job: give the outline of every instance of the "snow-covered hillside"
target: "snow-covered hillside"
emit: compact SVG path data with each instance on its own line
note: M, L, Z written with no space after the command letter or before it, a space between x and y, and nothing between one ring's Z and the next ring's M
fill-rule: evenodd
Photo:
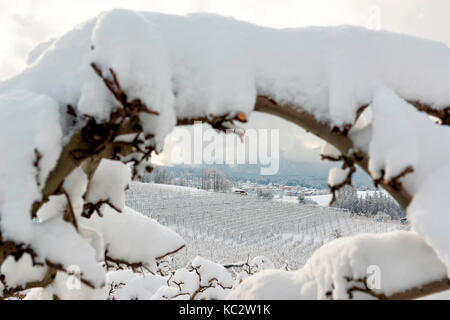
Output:
M328 207L332 199L332 195L330 194L325 194L323 195L316 195L308 196L307 198L312 200L316 202L318 205ZM366 195L370 195L375 193L377 191L359 191L358 190L357 195L364 198Z
M337 238L364 233L379 233L408 228L397 222L380 222L373 219L358 217L351 217L349 213L340 209L265 200L254 197L225 193L217 193L183 187L141 183L133 183L126 193L126 201L127 205L171 228L181 235L186 241L188 247L175 257L178 266L183 266L198 255L220 263L243 261L250 257L263 255L269 257L279 269L287 264L292 270L301 267L313 253L317 249L326 243Z

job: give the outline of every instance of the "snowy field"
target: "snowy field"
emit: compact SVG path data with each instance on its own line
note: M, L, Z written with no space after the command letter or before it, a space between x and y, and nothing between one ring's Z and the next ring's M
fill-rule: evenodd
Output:
M231 263L262 255L270 258L278 268L287 267L293 270L303 265L313 252L327 242L341 236L348 236L360 233L379 233L406 228L397 222L378 222L372 219L351 217L345 210L285 202L262 200L255 197L220 193L214 193L183 187L151 184L133 183L126 195L126 205L155 219L179 233L187 241L187 248L175 257L175 265L183 266L198 255L224 264Z

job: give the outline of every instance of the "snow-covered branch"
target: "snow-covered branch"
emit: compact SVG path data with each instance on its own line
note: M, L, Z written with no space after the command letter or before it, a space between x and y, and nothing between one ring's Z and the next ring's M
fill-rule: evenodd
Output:
M280 105L275 101L266 97L258 96L256 104L255 111L262 112L278 116L286 120L294 123L324 140L335 147L347 160L347 162L352 162L356 164L370 175L369 166L369 156L362 150L356 149L354 144L349 136L335 130L328 124L317 119L311 114L295 106L289 105ZM397 184L393 188L392 181L382 179L377 182L394 197L403 209L406 209L412 198L410 194L403 188ZM346 176L346 180L336 185L339 187L345 185L352 180ZM343 160L338 157L336 160Z
M196 257L187 268L178 269L168 281L168 285L159 288L152 298L153 299L176 300L180 299L199 300L224 299L233 287L233 280L231 274L222 266L200 257Z
M431 248L414 232L397 231L391 233L375 235L359 235L353 238L341 238L327 244L315 252L306 265L297 271L291 272L279 270L270 270L261 272L243 282L228 298L233 299L366 299L370 298L381 299L415 299L427 295L449 289L449 281L446 276L446 268Z

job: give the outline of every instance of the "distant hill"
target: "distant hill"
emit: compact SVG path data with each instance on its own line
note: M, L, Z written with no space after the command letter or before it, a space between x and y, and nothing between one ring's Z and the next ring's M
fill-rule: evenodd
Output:
M280 183L286 185L301 185L306 187L323 188L327 188L328 175L329 169L338 165L337 163L331 163L327 161L307 162L297 162L281 158L279 171L276 175L270 176L262 176L260 173L260 165L238 165L234 166L224 165L209 165L199 166L177 165L166 168L177 176L184 173L188 173L194 176L201 176L203 170L214 167L224 172L231 181L244 181L248 180L262 184L273 183ZM353 177L354 184L358 187L373 187L372 180L359 168Z

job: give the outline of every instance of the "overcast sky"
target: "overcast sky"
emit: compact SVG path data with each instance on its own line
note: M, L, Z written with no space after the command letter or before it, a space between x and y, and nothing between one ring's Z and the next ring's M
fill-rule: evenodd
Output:
M275 1L259 0L223 0L219 1L197 0L27 0L0 0L0 82L20 72L25 66L28 53L38 44L61 35L79 23L96 16L102 11L117 7L176 14L186 14L194 12L213 12L258 24L277 28L310 26L314 25L325 26L347 24L376 28L414 35L450 44L450 0L279 0ZM319 140L307 134L302 130L282 120L264 115L254 115L249 125L258 128L280 128L281 151L291 159L306 160L318 160Z

